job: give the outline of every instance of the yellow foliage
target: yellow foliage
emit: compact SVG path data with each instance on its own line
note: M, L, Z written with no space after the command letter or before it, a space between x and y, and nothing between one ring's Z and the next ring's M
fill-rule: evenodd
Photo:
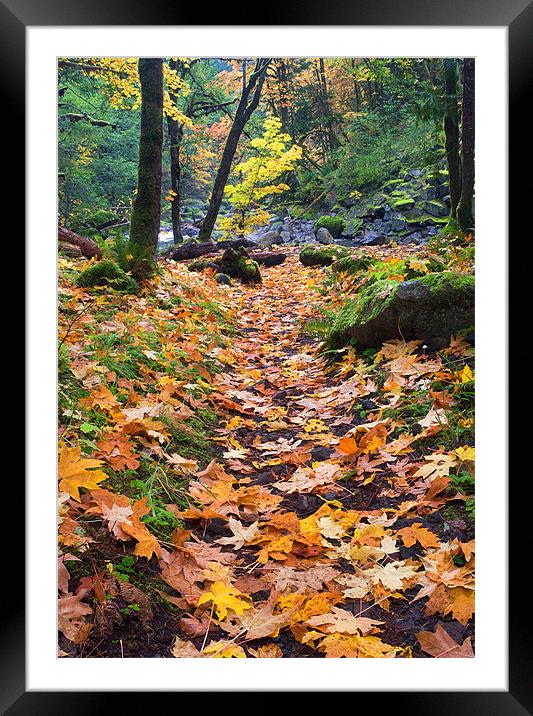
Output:
M80 68L84 74L100 77L104 82L104 91L113 107L119 109L137 109L141 103L141 92L138 71L138 58L112 57L104 57L102 58L88 58L83 60L83 64ZM190 92L190 87L165 61L163 64L164 84L163 108L164 114L179 122L191 127L192 123L191 119L183 114L172 100L170 94L187 96Z
M226 185L225 192L234 209L234 215L219 220L219 227L227 233L243 235L249 232L252 228L263 225L268 221L269 215L267 211L260 208L259 203L269 196L281 193L289 189L286 183L275 183L282 175L294 169L295 163L302 157L302 149L296 145L286 148L291 139L289 135L281 132L281 121L273 116L264 121L264 131L262 136L251 140L250 145L254 155L249 159L236 165L234 172L241 177L241 183Z

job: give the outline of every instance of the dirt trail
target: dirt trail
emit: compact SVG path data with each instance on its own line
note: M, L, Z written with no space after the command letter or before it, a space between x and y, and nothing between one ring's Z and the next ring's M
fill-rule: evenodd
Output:
M221 545L231 567L218 565L222 574L231 570L234 586L252 602L255 615L229 629L210 614L209 629L219 645L231 636L230 645L248 648L248 655L260 655L254 649L262 648L265 656L302 657L332 656L422 656L415 634L424 629L434 629L439 618L425 615L423 601L409 602L417 594L415 561L425 552L419 544L409 547L393 540L386 528L395 521L398 529L413 522L389 517L406 495L390 489L395 474L386 470L386 457L370 464L372 449L365 458L357 479L341 479L354 464L336 449L340 439L365 422L371 428L377 388L358 374L335 378L316 353L317 342L301 330L306 320L317 317L316 269L305 269L293 254L283 265L263 271L263 285L252 288L237 286L228 288L229 300L236 306L238 331L232 346L236 356L232 371L217 377L215 383L220 392L239 406L220 431L225 449L217 460L224 473L208 468L200 490L192 488L191 495L223 514L225 519L209 517L193 529L193 537L210 546ZM388 567L399 576L386 585L368 580ZM447 631L462 641L471 631L455 621ZM423 522L437 532L443 528L442 517L431 513ZM217 499L221 484L232 481L230 496ZM280 612L299 609L291 623L281 621ZM191 643L183 641L174 654L187 656ZM277 619L285 629L268 628L268 619ZM243 531L241 544L228 534ZM195 642L197 650L205 646L205 637ZM375 470L370 480L363 480L366 465L367 474ZM392 542L383 548L382 537ZM320 631L310 632L314 623Z

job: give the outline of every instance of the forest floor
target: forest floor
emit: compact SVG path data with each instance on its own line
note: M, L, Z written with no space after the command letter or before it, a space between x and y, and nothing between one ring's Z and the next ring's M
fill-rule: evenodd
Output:
M185 267L168 266L154 298L128 299L73 289L66 279L62 289L68 309L85 315L73 327L65 315L62 334L73 374L82 382L76 405L66 410L60 429L64 477L59 489L62 509L60 572L60 655L89 657L472 657L474 535L470 500L463 488L472 480L471 414L465 408L463 393L473 366L472 348L460 339L438 353L425 353L419 342L390 341L379 351L358 355L353 348L343 350L329 364L317 351L318 340L304 330L308 321L321 319L323 269L302 267L294 250L283 265L262 270L261 286L217 286L211 276L187 275ZM112 342L104 349L93 336L107 326L120 336L125 326L135 339L130 349L148 353L149 362L141 374L124 372L126 347ZM218 415L208 431L206 458L178 436L171 420L189 423L200 410ZM173 380L177 347L197 372L185 379ZM383 259L396 250L375 249ZM73 262L63 262L67 278ZM174 300L178 282L182 296Z

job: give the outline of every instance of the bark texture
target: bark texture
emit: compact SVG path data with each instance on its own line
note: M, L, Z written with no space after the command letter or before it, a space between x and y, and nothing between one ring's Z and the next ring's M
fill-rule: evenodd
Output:
M129 248L133 257L131 269L134 276L139 279L148 278L154 271L160 225L161 176L162 170L163 120L163 63L161 58L139 58L139 75L142 97L138 176L137 194L134 201L131 218Z
M460 228L464 232L472 230L474 225L474 220L472 210L475 172L474 161L475 119L475 60L471 58L465 58L463 68L463 90L462 113L461 143L462 153L462 184L461 195L457 210L457 217Z
M445 143L449 177L449 187L451 207L450 216L456 219L456 212L461 193L461 166L459 136L458 82L457 64L456 59L443 59L445 86L445 112L444 121Z

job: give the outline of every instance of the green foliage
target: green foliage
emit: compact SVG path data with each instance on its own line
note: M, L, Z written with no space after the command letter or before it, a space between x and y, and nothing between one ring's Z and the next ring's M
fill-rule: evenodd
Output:
M123 271L127 272L130 267L130 258L128 240L124 232L120 229L115 229L107 239L98 241L99 244L103 250L105 258L109 258L117 264Z
M93 264L79 274L76 282L79 287L91 287L102 286L133 294L138 292L138 286L134 279L123 271L117 264L110 260L103 260Z
M198 410L194 417L182 422L175 421L171 416L162 416L161 420L170 434L170 442L167 448L169 453L175 452L186 458L197 460L202 467L207 466L213 456L213 444L210 439L210 434L217 419L214 413L208 410Z
M475 280L474 276L450 271L430 274L419 280L423 285L428 287L431 292L435 295L444 296L449 294L454 296L455 300L458 294L464 294L469 295L475 287Z
M347 127L347 140L336 152L332 160L328 174L329 180L336 188L339 197L345 201L353 197L354 192L376 188L392 178L405 166L423 166L436 162L436 156L432 148L441 140L439 131L431 121L417 121L411 112L405 108L393 116L373 111L354 117Z
M59 178L59 213L63 224L83 235L94 236L98 225L126 215L136 184L137 176L139 112L114 108L104 93L102 79L85 75L76 70L60 70L59 85L62 94L59 104L59 140L58 144ZM73 121L68 118L69 114L86 115L107 122L113 126L98 126L85 119Z
M119 563L113 565L113 573L116 578L122 581L129 582L131 575L135 573L134 566L136 562L136 558L132 555L126 555L121 559Z
M348 300L340 310L333 321L327 341L329 345L332 337L345 334L362 321L369 322L383 310L393 300L398 283L389 281L384 278L367 285L355 300ZM331 344L327 347L335 347Z

